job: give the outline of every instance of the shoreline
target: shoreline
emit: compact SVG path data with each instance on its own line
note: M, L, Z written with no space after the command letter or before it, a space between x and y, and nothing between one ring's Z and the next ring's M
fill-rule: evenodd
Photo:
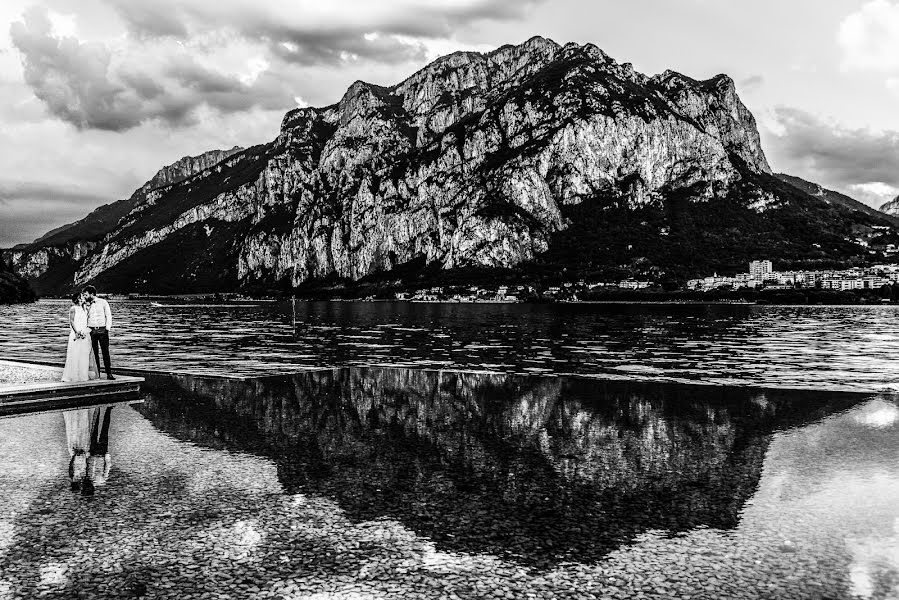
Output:
M703 300L655 300L651 299L568 300L501 301L493 300L470 301L452 300L419 300L380 298L376 299L356 298L295 298L296 303L357 303L361 304L388 303L459 305L525 305L529 306L552 305L662 305L685 306L848 306L866 307L887 306L899 306L899 302L804 302L767 300L757 301ZM137 304L145 304L153 308L214 308L219 307L250 308L262 305L274 305L280 303L291 304L292 298L269 298L245 299L212 303L207 301L185 302L181 297L169 297L180 302L164 302L167 298L159 297L155 300L111 296L105 296L110 302L125 302ZM35 302L69 302L68 298L54 297L41 297ZM6 306L20 306L34 302L5 305Z

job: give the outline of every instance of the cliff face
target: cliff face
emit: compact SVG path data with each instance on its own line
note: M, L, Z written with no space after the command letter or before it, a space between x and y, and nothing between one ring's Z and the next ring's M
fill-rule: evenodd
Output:
M36 295L26 280L22 277L11 272L7 266L0 260L0 305L5 304L32 302L36 299Z
M162 168L146 183L136 193L142 192L145 196L150 190L179 182L192 175L210 168L230 156L243 150L239 145L227 150L211 150L196 156L186 156L173 163Z
M890 201L881 205L879 209L880 211L893 216L899 216L899 196Z
M726 197L752 228L770 228L779 212L830 211L825 202L778 188L761 148L754 118L737 96L733 81L723 74L703 82L669 71L652 79L616 62L593 45L559 45L541 37L517 46L506 46L487 54L457 53L441 58L394 87L355 82L335 106L291 110L274 142L232 154L218 164L194 164L187 178L156 176L157 189L145 190L83 260L70 259L72 285L93 281L111 291L213 291L244 288L290 287L333 277L355 280L412 264L447 270L471 267L507 268L541 259L555 247L569 247L584 209L590 219L609 223L623 215L654 211L664 220L672 217L670 198L687 199L675 216L691 213L678 240L704 235L691 214ZM652 234L662 242L623 262L642 266L665 260L668 224ZM845 236L836 212L823 219L825 232L812 228L820 247L839 246ZM596 241L577 255L620 265L623 260ZM50 261L21 255L12 259L32 276ZM628 229L610 233L610 239L644 234Z

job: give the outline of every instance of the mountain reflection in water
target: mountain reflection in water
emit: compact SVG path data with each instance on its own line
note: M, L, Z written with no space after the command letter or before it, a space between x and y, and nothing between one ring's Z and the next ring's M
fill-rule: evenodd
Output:
M159 429L177 438L215 448L249 452L272 458L285 491L327 496L337 502L351 520L394 519L448 550L498 555L532 566L547 567L560 561L593 562L647 531L660 530L673 534L701 527L728 529L737 527L744 503L757 489L765 456L773 431L807 424L852 406L863 397L843 393L771 391L731 388L377 368L353 368L247 380L186 376L149 376L146 403L138 409Z

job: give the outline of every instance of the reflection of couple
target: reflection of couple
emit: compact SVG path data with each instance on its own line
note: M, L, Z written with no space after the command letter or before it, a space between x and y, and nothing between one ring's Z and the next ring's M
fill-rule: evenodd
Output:
M111 467L108 438L112 406L98 406L89 408L63 412L66 430L67 447L70 455L69 472L73 491L80 490L83 495L92 495L96 485L102 485L108 477Z
M109 333L112 323L112 316L108 302L96 295L96 289L92 286L87 286L83 291L73 295L69 316L70 329L66 360L62 378L63 382L72 382L85 381L99 377L99 368L100 350L102 350L106 375L108 379L113 380L109 350ZM91 347L93 351L94 364L91 364Z

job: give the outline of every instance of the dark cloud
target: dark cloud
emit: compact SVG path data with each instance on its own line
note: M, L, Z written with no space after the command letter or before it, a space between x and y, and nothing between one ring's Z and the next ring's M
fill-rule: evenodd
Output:
M826 122L801 110L779 106L775 111L776 121L783 131L771 139L771 149L772 161L781 169L828 186L847 189L853 186L875 182L880 182L899 188L899 132L893 131L875 132L864 129L852 129Z
M155 119L174 126L194 123L196 109L204 105L226 113L243 111L256 107L271 109L289 109L293 104L293 95L286 82L264 74L250 85L201 65L188 54L158 58L152 65L143 60L112 67L110 50L103 44L81 42L73 38L54 37L46 11L32 9L25 14L24 22L13 23L10 31L12 42L22 55L25 81L53 114L80 129L126 130Z
M420 44L379 34L375 37L357 32L330 31L326 32L302 32L271 29L254 33L259 37L267 40L272 53L285 61L302 65L331 64L335 65L352 58L359 58L389 64L425 60L425 47Z
M123 131L154 120L176 127L195 124L200 106L230 114L255 108L285 110L294 106L298 83L293 66L331 65L360 60L389 65L426 59L428 41L450 37L461 27L482 20L505 20L521 18L538 0L487 0L443 1L407 0L394 4L349 0L338 8L326 3L303 8L282 0L199 0L189 3L161 0L140 3L129 0L104 0L115 8L131 34L124 48L117 48L115 55L105 44L55 36L45 9L33 8L9 28L12 42L21 55L26 83L52 114L80 129ZM213 70L196 59L198 46L213 57L230 43L247 43L268 52L275 66L251 80Z
M114 6L131 31L140 37L173 37L186 40L197 32L218 28L233 30L245 38L266 43L276 55L287 61L305 65L336 64L353 57L387 63L422 59L424 47L412 38L433 39L450 37L461 27L483 20L499 21L522 19L532 7L545 0L478 0L453 3L411 0L394 4L362 1L340 3L340 10L330 9L324 3L309 11L283 0L202 0L180 5L170 0L143 3L130 0L105 0ZM304 12L313 12L307 20Z
M60 185L56 186L33 182L0 182L0 248L8 248L17 244L30 242L55 228L81 219L92 209L109 201L109 198L78 190L73 190L70 186Z
M145 73L140 71L130 72L126 71L119 74L124 85L131 89L140 98L146 100L154 100L164 95L165 89L157 80Z

